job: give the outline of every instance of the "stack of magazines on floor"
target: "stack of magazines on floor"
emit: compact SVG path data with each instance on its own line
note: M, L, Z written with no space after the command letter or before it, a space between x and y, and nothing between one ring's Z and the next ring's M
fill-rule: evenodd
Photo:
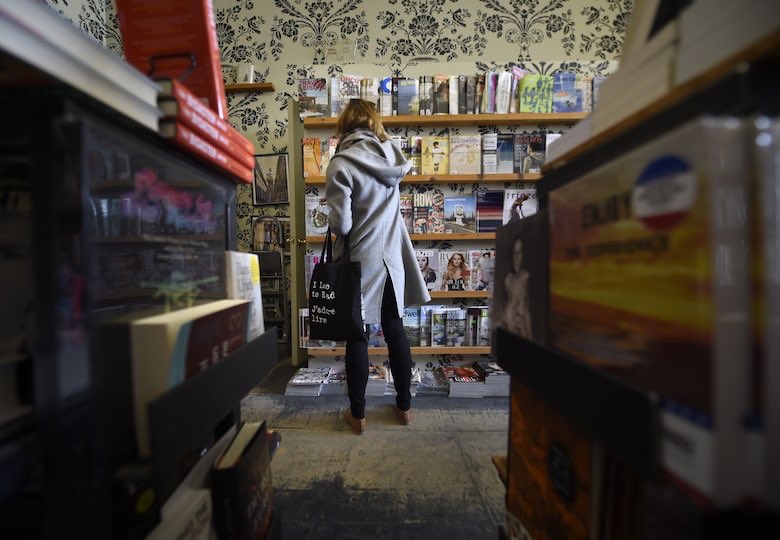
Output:
M420 370L417 366L414 366L412 370L412 374L410 386L410 390L411 396L416 396L419 383L421 379ZM392 374L392 370L388 367L386 371L387 375L387 380L384 395L395 396L397 393L395 389L393 376Z
M417 387L417 391L416 395L420 397L430 396L439 397L447 397L449 389L449 384L445 375L441 367L435 367L429 370L423 370L421 373L420 381Z
M320 395L347 395L346 370L333 368L330 373L324 385L323 383Z
M510 384L511 378L508 373L499 366L495 361L487 360L480 360L474 363L474 367L485 380L484 393L484 397L508 397L510 394Z
M389 370L383 365L377 365L369 363L368 378L365 395L368 396L381 396L385 395L386 381L386 374Z
M323 385L327 380L332 368L327 366L321 366L317 367L301 367L288 382L285 391L285 395L298 396L319 396Z
M474 367L470 366L445 366L443 369L449 383L449 397L467 397L471 398L480 397L484 397L485 389L484 379Z

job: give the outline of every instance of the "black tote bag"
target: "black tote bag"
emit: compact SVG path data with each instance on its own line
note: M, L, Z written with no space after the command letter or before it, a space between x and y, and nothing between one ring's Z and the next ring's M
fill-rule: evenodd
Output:
M320 262L315 265L309 286L309 296L308 300L309 310L310 335L312 339L343 341L366 341L366 337L362 314L361 277L361 262L349 262L348 236L344 238L344 250L340 262L334 262L330 228L328 228Z

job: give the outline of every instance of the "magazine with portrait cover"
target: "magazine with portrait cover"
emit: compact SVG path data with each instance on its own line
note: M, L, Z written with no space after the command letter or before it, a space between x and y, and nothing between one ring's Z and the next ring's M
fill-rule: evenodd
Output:
M330 212L330 207L327 203L324 197L317 195L305 195L305 214L306 234L310 236L313 235L324 235L328 227L328 216Z
M471 272L471 290L478 291L492 291L494 285L495 263L495 249L485 249L481 250L469 250L469 260Z
M434 249L426 249L422 250L416 250L416 255L418 266L422 274L423 280L428 290L431 291L437 290L440 285L440 276L439 267L438 250Z
M467 250L455 251L439 250L439 261L440 283L439 290L444 291L462 291L471 290L471 275Z
M536 188L521 188L519 189L506 189L504 193L503 218L501 223L505 224L511 221L523 219L534 214L537 210L538 205L536 192Z

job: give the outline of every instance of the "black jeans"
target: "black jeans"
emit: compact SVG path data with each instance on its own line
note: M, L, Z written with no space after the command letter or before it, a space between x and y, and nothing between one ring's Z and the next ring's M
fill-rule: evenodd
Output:
M391 371L393 376L396 393L396 405L402 410L408 410L411 405L410 385L411 381L412 360L409 343L404 331L402 320L398 315L395 295L391 280L387 276L385 284L381 309L381 324L388 349ZM351 411L354 418L361 419L365 417L365 392L368 376L368 345L366 341L348 341L346 345L346 376Z

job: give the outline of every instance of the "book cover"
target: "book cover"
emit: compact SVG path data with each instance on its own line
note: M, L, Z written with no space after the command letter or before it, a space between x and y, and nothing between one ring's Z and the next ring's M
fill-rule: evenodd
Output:
M556 410L513 378L511 382L510 412L511 418L508 461L510 465L507 483L506 512L519 521L519 530L512 530L513 537L550 538L550 524L554 522L559 537L574 540L590 539L593 499L599 495L593 492L597 483L593 477L598 471L596 450L593 443L584 431L559 414Z
M514 148L513 157L513 171L516 173L540 173L545 160L546 153L547 138L545 132L539 133L531 133L515 134L513 144Z
M432 346L432 314L435 309L443 309L446 307L442 305L425 304L420 307L420 346L426 347L427 346Z
M506 70L500 70L497 75L495 101L495 113L500 114L505 114L509 113L511 99L512 83L513 76L511 72Z
M469 250L469 262L471 270L471 290L478 291L493 291L495 275L495 249L483 249L481 250Z
M458 309L449 309L446 316L445 326L446 346L451 347L465 346L466 328L466 309L456 308Z
M450 149L449 170L449 174L479 174L481 170L481 140L480 135L450 135L449 140Z
M425 75L419 77L419 115L433 115L433 77Z
M418 265L422 274L423 280L426 286L429 291L438 290L440 283L439 267L438 250L434 249L419 249L415 251Z
M448 308L442 307L431 309L430 313L431 335L431 347L441 347L446 346L446 320Z
M445 196L444 203L444 233L471 233L476 232L476 201L474 195L470 196Z
M379 111L381 116L391 116L393 113L393 77L385 77L380 79L379 90L379 98L380 106Z
M458 75L458 114L467 114L467 75Z
M420 346L420 313L419 308L415 307L404 308L402 320L403 324L403 328L409 342L409 346Z
M225 299L133 320L129 323L134 414L137 447L139 455L146 456L150 453L147 411L147 405L173 387L243 346L246 341L247 301Z
M343 110L349 102L350 99L360 99L360 84L362 77L358 75L338 74L339 84L338 94L340 103L340 110Z
M227 298L248 300L250 303L248 309L247 334L247 341L250 341L265 332L262 296L260 281L260 272L258 254L233 251L226 251L225 255L227 294Z
M404 225L408 233L410 234L414 233L414 194L400 194L400 211Z
M422 155L421 166L423 175L444 175L449 174L449 137L435 136L422 136Z
M418 79L400 77L402 78L394 78L394 102L396 106L393 111L393 115L417 115L420 113L419 92L419 83Z
M410 136L408 139L409 157L412 166L408 174L415 175L421 174L422 156L422 136Z
M486 306L480 306L478 321L477 346L490 346L492 341L492 321L491 308Z
M509 113L517 113L519 108L519 100L520 82L526 72L523 69L517 66L513 66L511 70L512 80L510 94L510 106Z
M578 73L576 77L575 86L575 90L577 94L577 98L581 105L581 112L591 112L593 106L592 83L593 77L583 74Z
M303 162L303 174L304 178L323 175L323 170L321 169L322 161L322 143L321 139L314 137L306 137L301 139L302 154Z
M476 89L478 77L475 75L468 75L466 78L466 114L474 114L479 109L479 105L476 101Z
M534 73L526 73L520 83L519 113L548 113L552 112L553 91L553 77L548 75L542 75Z
M214 466L212 473L212 500L215 528L220 539L233 540L243 540L266 537L270 528L272 513L272 500L273 490L267 427L264 420L262 423L250 422L242 423L234 438Z
M376 110L379 111L380 104L379 97L379 93L380 79L375 77L363 77L360 81L360 98L374 105Z
M440 290L445 291L461 291L470 290L470 270L467 256L465 251L455 251L441 250L439 253L439 270L441 274Z
M749 215L746 172L750 167L743 124L733 119L706 117L691 121L623 155L583 177L550 192L550 344L641 389L658 395L662 407L664 469L676 479L705 497L724 505L738 502L743 471L731 461L745 453L742 420L748 411L750 348L748 341L748 272L745 249L746 220L721 218L726 207L730 215Z
M255 153L254 143L234 128L227 120L223 119L214 111L210 108L185 86L174 78L158 79L154 81L159 87L158 106L164 114L172 114L176 111L168 113L166 109L171 107L170 102L178 102L188 107L205 119L213 126L224 134L230 137L236 145L250 155Z
M553 133L547 132L545 135L545 153L546 155L549 151L550 145L555 141L559 139L562 135L561 133Z
M223 120L228 120L228 113L221 62L221 53L218 42L212 0L160 0L151 3L143 0L117 0L116 6L125 57L129 63L152 78L178 78L186 74L186 86L197 96L206 100L209 107Z
M339 76L330 77L330 117L338 117L341 112L340 85L341 80Z
M325 116L329 115L329 87L327 78L307 78L298 80L298 95L300 106L300 117Z
M572 112L582 112L583 108L582 101L582 94L577 92L577 74L573 72L564 72L558 71L553 74L553 112L557 113Z
M433 114L441 115L442 114L450 114L450 77L446 75L438 74L433 76Z
M328 225L328 217L330 212L330 208L323 196L315 195L305 195L305 216L306 236L324 235L327 231Z
M247 168L254 169L255 165L253 153L247 151L245 147L238 145L227 129L223 130L185 103L175 99L162 98L157 104L164 115L160 125L164 126L178 122L188 127L196 134L220 150L227 153L231 157ZM224 121L214 116L213 120L224 123ZM235 131L232 126L228 126L230 130Z
M513 172L514 160L514 134L498 134L496 142L496 157L497 161L496 166L496 172L500 174L510 174Z
M196 156L206 163L219 169L222 173L242 182L251 184L254 179L253 169L245 167L226 153L211 144L185 126L178 122L160 122L160 134L184 151Z
M494 133L488 133L481 136L482 150L482 174L496 174L498 165L497 154L498 134Z
M441 190L434 189L424 192L414 193L414 232L418 234L435 233L444 233L444 201L445 197Z
M504 192L503 189L491 189L481 188L476 191L476 232L495 232L497 227L502 224Z
M487 94L485 91L487 84L487 77L485 73L476 75L475 100L475 113L486 113L486 105L485 101Z
M521 188L519 189L506 189L504 192L503 216L502 223L506 224L512 221L523 219L537 212L537 200L535 188Z
M448 114L455 115L459 113L458 109L459 99L459 90L458 75L450 75L449 78L449 97L448 95L449 105Z

